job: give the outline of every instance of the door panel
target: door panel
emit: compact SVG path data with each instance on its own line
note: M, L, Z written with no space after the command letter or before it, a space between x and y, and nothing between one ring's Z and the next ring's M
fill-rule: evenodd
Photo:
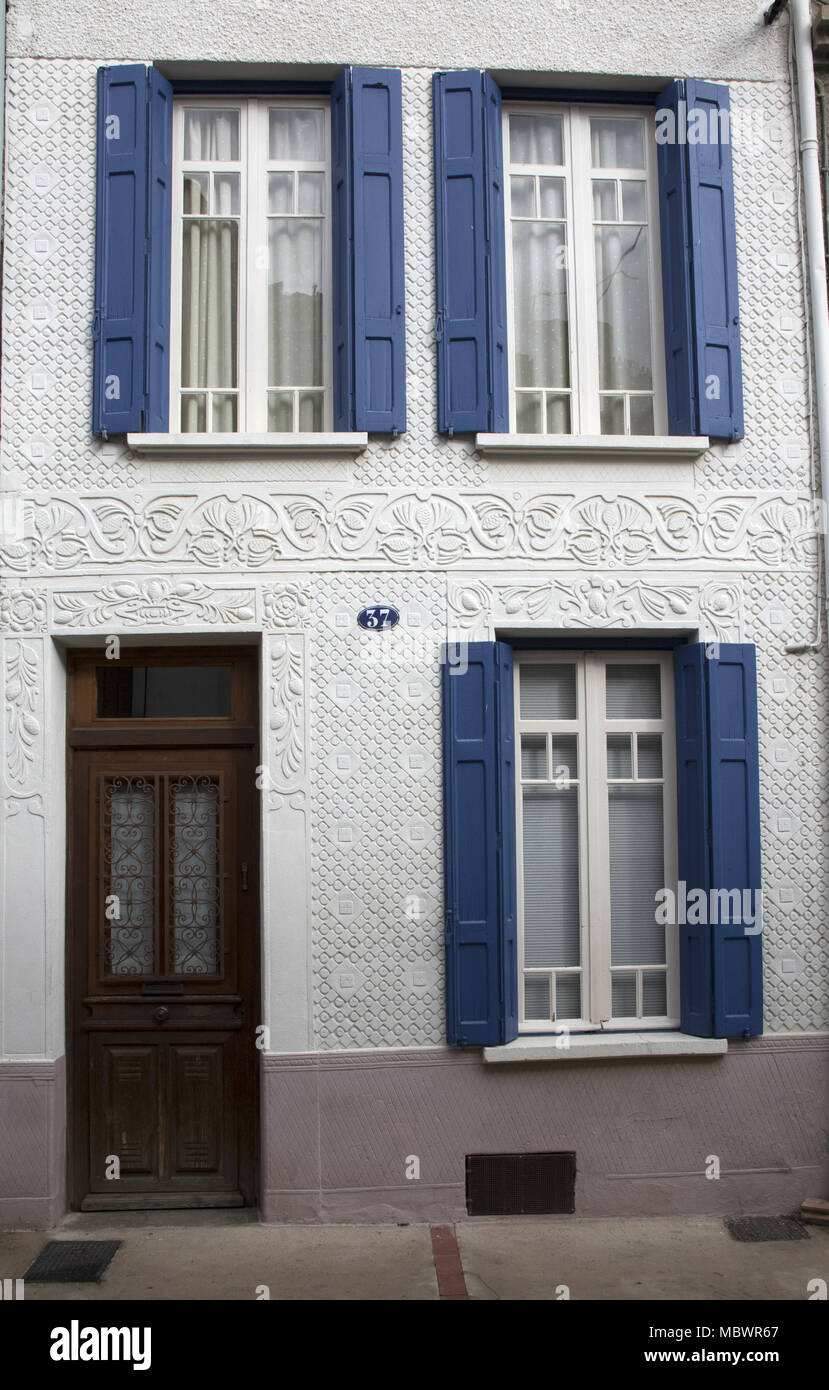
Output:
M72 1097L75 1125L73 1199L85 1209L137 1206L236 1205L255 1202L254 1166L257 1123L257 1054L254 1043L258 954L255 749L240 730L240 746L209 746L210 728L204 730L205 747L175 747L178 729L153 726L151 746L89 748L90 730L82 730L87 746L73 753L72 917L71 943ZM133 719L123 731L124 743L142 738Z

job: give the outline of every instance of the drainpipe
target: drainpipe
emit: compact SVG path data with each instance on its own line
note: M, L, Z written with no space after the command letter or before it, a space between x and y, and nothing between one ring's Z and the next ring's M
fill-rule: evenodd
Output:
M829 507L829 298L827 290L824 213L822 200L818 130L812 43L810 0L789 0L797 73L797 88L800 128L800 150L810 297L814 371L816 394L821 490L825 508ZM829 537L823 528L824 600L829 601Z

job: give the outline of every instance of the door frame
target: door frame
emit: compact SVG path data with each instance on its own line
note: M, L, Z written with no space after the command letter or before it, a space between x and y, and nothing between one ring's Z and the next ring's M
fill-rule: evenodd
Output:
M87 886L90 834L86 789L75 775L76 751L233 748L246 751L252 782L250 799L238 808L240 841L249 847L248 947L241 965L240 992L248 1005L241 1032L249 1042L250 1063L240 1071L239 1182L247 1207L259 1205L260 1135L260 1078L254 1032L262 1009L261 807L254 780L259 758L260 651L257 645L140 645L121 646L119 661L126 665L233 664L231 718L114 719L97 717L87 688L78 699L81 685L95 679L88 674L106 657L103 645L76 647L67 650L66 715L67 798L65 982L67 1208L79 1212L90 1191L88 1153L90 1119L88 1033L82 1027L88 952ZM126 1209L161 1210L184 1203L150 1199ZM205 1198L194 1206L223 1205Z

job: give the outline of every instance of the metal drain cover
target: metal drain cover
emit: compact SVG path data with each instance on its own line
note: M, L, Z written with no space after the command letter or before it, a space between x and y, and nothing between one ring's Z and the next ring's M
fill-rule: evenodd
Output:
M63 1283L98 1282L121 1244L119 1240L105 1241L79 1241L61 1240L48 1242L25 1272L23 1277L25 1281L44 1283Z
M725 1219L725 1224L731 1236L738 1241L749 1242L785 1241L809 1239L809 1233L805 1226L796 1218L783 1216L778 1217L762 1216L740 1216Z

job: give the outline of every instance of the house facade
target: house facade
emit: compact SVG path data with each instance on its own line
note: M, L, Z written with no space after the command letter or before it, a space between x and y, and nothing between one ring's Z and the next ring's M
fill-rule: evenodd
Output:
M499 3L405 8L229 0L222 8L13 0L7 22L0 632L4 686L0 997L0 1219L5 1226L47 1226L68 1210L251 1205L268 1221L451 1221L477 1212L571 1210L590 1215L790 1211L825 1188L824 1122L829 1021L826 854L827 668L810 338L787 15L765 27L759 5Z

